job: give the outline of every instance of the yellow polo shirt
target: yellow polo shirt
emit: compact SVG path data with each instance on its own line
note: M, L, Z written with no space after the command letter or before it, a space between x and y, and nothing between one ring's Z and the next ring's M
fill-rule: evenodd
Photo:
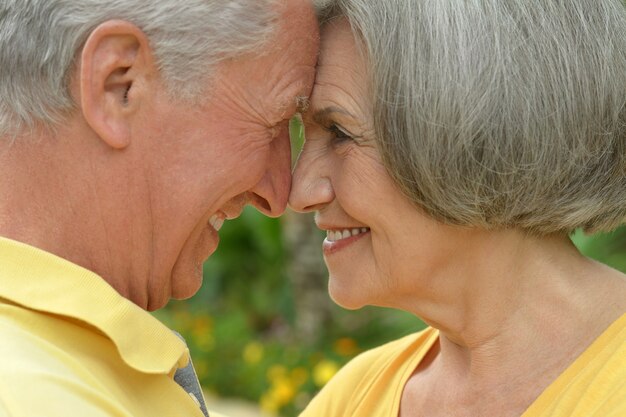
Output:
M312 401L299 417L397 417L403 389L415 369L438 338L439 332L431 327L421 332L405 337L364 353L347 364L324 388ZM615 322L545 390L521 417L626 417L626 313Z
M198 405L173 379L174 372L188 363L189 353L184 343L169 329L135 304L123 297L96 274L51 254L18 242L0 238L0 417L105 417L167 417L171 416L204 417Z

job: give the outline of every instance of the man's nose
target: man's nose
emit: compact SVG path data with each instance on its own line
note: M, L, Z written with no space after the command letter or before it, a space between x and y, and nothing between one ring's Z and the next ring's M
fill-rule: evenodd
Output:
M268 158L266 171L261 179L248 193L249 203L256 207L262 213L270 217L277 217L283 214L286 207L291 185L291 174L290 170L291 160L291 151L288 132L284 132L274 139L270 145L270 153Z
M334 200L335 196L328 170L324 167L331 161L318 152L311 151L309 143L305 143L304 147L299 157L293 172L291 191L289 198L289 205L294 211L301 212L306 212L319 210Z

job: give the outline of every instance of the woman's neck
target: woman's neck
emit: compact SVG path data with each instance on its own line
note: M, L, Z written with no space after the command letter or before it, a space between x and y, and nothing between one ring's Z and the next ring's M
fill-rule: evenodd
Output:
M420 301L418 294L412 311L441 332L439 341L407 384L404 407L411 403L411 398L423 399L437 407L440 403L448 404L447 412L455 410L452 415L519 415L614 321L626 311L626 280L623 274L583 257L566 237L532 238L505 235L482 247L477 244L470 258L479 260L462 269L456 264L453 270L464 272L448 276L444 274L437 277L448 291L436 293L439 297ZM416 409L428 409L428 403L415 404ZM428 391L428 395L410 395L424 390ZM455 281L456 285L445 285L447 281Z
M446 293L440 293L439 299L423 304L416 298L415 313L441 331L440 350L437 360L438 364L472 385L497 386L511 380L514 375L531 375L536 372L549 372L551 368L560 370L576 357L615 320L626 311L626 280L623 274L583 257L566 237L533 238L516 233L503 233L502 239L490 239L488 244L476 246L471 258L478 260L461 270L457 264L454 270L463 272L440 277L444 280L456 280L457 286L448 285Z

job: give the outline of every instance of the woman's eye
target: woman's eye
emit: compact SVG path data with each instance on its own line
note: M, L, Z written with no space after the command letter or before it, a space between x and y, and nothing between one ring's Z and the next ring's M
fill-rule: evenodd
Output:
M333 142L342 142L344 141L353 139L353 137L344 130L336 125L337 124L332 124L325 129L333 136L332 139Z

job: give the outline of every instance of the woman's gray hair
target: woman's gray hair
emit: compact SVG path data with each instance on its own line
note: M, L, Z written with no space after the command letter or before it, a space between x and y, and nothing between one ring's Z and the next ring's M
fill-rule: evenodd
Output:
M535 234L564 233L580 228L590 231L613 229L626 219L626 8L623 0L472 0L466 1L444 0L322 0L318 4L322 20L344 16L349 21L369 65L377 142L388 171L405 194L432 217L447 223L492 228L520 228Z
M172 97L184 100L196 100L206 93L204 86L215 66L220 60L262 47L274 31L278 15L277 5L279 0L16 0L1 0L0 5L0 136L15 134L23 129L41 123L45 125L59 121L64 114L74 106L68 90L69 77L76 55L93 29L107 20L120 19L133 23L145 32L152 47L164 80Z

